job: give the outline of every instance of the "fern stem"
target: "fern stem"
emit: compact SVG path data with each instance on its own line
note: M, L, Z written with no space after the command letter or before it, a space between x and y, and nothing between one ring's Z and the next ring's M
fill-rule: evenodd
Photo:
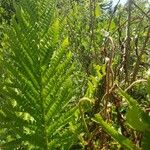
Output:
M84 97L79 100L79 104L78 104L81 117L81 118L83 125L88 137L90 136L90 131L89 133L88 127L85 120L84 113L82 108L82 104L86 102L92 102L94 101L86 97Z
M38 65L39 69L39 80L40 94L40 98L42 109L41 107L42 115L42 130L43 134L44 138L43 136L44 142L43 141L44 145L43 149L44 147L44 150L48 150L48 137L47 130L46 125L47 127L46 122L45 115L46 117L45 113L46 115L45 110L45 108L43 96L42 92L43 90L42 77L41 62L39 62L39 67ZM39 54L40 56L40 51Z

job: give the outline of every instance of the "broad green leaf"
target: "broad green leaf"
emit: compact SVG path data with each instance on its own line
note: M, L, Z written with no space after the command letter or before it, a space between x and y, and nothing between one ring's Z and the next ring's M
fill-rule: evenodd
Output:
M101 127L112 137L120 144L127 149L134 150L138 150L140 149L136 147L130 140L119 133L113 128L112 129L112 125L109 124L103 120L100 114L95 114L95 118L92 120L98 123L98 125L99 123Z
M100 17L101 13L100 6L97 4L96 3L95 14L96 18Z
M129 95L125 92L123 90L119 89L119 94L128 102L129 106L129 108L127 112L126 117L127 122L130 126L136 130L143 131L149 130L150 128L150 123L149 125L150 120L150 116L143 111L140 107L137 101L135 100Z
M150 100L150 74L147 80L147 90L149 97L149 102ZM149 70L149 72L150 72L150 71Z
M150 130L148 133L147 131L143 133L142 145L142 149L145 150L149 150L150 148L150 141L149 143L150 139Z
M148 125L146 121L145 123L145 120L141 117L143 117L142 114L143 113L145 112L141 111L141 109L139 109L139 108L135 106L136 107L130 107L128 111L127 112L126 116L126 120L129 125L136 130L143 131L147 130L150 126L149 123Z

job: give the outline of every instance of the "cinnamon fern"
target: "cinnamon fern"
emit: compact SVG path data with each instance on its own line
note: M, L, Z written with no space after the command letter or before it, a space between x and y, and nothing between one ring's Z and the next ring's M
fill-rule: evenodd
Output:
M63 147L64 141L62 142L61 136L67 136L69 139L69 133L65 132L69 122L74 114L76 107L72 107L71 101L77 95L76 86L73 80L75 76L73 72L77 71L76 63L73 61L72 54L68 49L69 42L63 31L65 24L65 18L63 21L59 19L59 13L56 8L57 4L55 0L20 0L19 4L14 4L16 12L16 14L13 18L11 26L6 27L6 37L9 45L4 49L3 66L4 71L2 75L3 80L1 80L0 91L0 146L1 149L8 149L8 150L21 148L30 149L36 149L45 150L59 148Z

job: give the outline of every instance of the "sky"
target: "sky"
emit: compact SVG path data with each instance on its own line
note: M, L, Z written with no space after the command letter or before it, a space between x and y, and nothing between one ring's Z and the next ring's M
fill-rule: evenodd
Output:
M124 4L128 1L126 0L120 0L120 4L121 3ZM117 4L117 3L119 0L113 0L114 5Z

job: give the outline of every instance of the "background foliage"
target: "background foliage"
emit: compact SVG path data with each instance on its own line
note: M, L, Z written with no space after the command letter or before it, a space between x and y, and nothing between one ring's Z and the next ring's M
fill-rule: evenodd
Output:
M69 150L85 149L89 150L110 149L140 149L149 150L150 128L150 46L149 42L150 34L150 3L146 0L128 0L125 5L120 5L119 0L115 7L111 1L103 0L62 0L58 1L54 0L0 0L0 7L0 68L0 149L56 149Z

